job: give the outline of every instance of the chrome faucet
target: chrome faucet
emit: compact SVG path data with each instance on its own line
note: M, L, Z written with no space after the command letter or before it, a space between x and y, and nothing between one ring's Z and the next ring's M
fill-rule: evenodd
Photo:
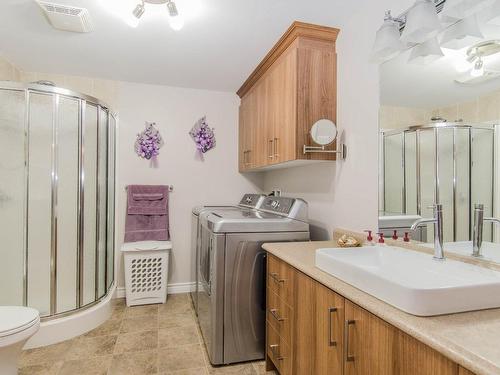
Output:
M473 241L473 251L471 255L475 257L482 257L481 251L483 231L483 225L485 221L490 222L497 224L500 224L500 219L492 217L484 217L484 204L474 204Z
M420 226L425 224L432 223L434 224L434 259L439 260L444 260L443 241L443 215L442 204L436 204L432 206L433 210L434 218L425 219L423 218L415 221L411 227L411 230L414 231Z

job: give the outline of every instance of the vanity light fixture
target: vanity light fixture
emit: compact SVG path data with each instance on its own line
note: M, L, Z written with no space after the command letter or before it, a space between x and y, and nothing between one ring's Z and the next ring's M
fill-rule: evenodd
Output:
M390 59L394 57L404 49L404 45L400 39L400 24L401 20L391 17L391 10L387 10L384 18L384 22L377 32L374 45L371 54L371 61L376 62L382 62Z
M408 62L413 63L413 64L426 65L444 56L436 37L435 37L423 42L425 43L418 44L412 48Z
M457 50L471 45L478 42L484 38L478 24L477 17L474 15L459 21L444 31L440 39L442 47Z
M136 20L136 25L132 25L137 27L139 20L145 12L145 3L158 5L162 4L166 4L169 15L169 24L172 29L177 31L181 29L184 25L184 21L182 17L179 13L176 5L173 0L142 0L135 8L132 13Z
M492 5L481 14L482 18L485 23L500 26L500 0L495 0Z
M422 43L434 37L441 29L441 24L439 19L434 1L428 0L416 0L414 4L407 13L405 26L401 38L402 41L408 44L417 43L415 44Z

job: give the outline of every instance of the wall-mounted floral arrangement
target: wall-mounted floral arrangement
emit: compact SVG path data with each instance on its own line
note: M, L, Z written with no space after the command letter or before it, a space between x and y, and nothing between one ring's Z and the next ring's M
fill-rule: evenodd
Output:
M156 123L152 122L145 122L145 130L137 135L135 146L135 151L138 156L147 160L155 161L156 158L159 154L160 149L164 143L163 139L159 131L156 127Z
M210 128L206 120L206 115L197 121L189 133L196 145L196 149L201 155L207 152L212 149L216 146L216 141L215 137L214 128Z

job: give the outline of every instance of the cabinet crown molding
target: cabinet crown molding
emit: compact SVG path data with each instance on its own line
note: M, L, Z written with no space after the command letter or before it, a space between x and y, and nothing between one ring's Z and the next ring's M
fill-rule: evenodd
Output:
M237 92L237 94L241 99L263 75L280 56L296 39L300 37L322 41L335 43L340 29L296 21L295 20L285 33L274 46L250 75Z

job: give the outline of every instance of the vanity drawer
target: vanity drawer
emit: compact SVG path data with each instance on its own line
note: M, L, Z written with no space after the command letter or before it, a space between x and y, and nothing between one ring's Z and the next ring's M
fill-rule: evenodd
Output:
M277 368L280 375L287 375L291 374L291 364L292 362L290 346L283 340L278 333L272 326L268 324L267 327L267 338L266 342L267 348L267 354Z
M286 263L271 255L268 256L267 281L268 288L273 291L289 305L293 305L293 293L294 269Z
M291 325L293 318L293 311L291 307L286 304L283 300L279 298L277 294L273 290L268 289L268 299L266 312L268 324L272 325L273 327L284 341L289 344L291 343Z

